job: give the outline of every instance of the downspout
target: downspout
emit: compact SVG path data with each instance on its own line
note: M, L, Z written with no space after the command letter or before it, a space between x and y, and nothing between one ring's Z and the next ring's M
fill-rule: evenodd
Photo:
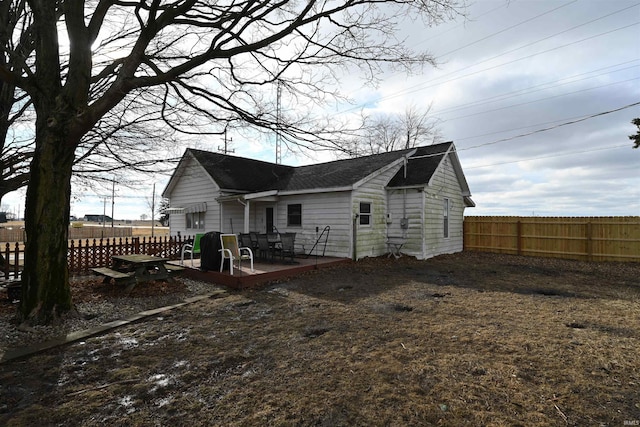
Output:
M426 221L426 188L422 188L422 196L421 219L421 245L422 259L426 259L426 230L427 226Z
M352 230L353 230L352 234L353 238L352 242L353 250L353 261L357 261L357 225L359 214L355 214L353 217L352 226Z

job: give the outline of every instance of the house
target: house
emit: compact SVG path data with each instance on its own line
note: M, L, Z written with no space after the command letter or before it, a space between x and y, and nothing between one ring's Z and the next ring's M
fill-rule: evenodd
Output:
M401 252L423 260L440 254L459 252L463 246L463 214L465 208L474 206L453 142L439 144L305 166L295 167L187 148L162 194L170 200L170 234L192 235L209 231L232 233L255 231L263 233L276 227L279 232L296 232L296 251L308 253L326 226L330 227L326 245L320 244L325 255L357 259L382 255L389 252L389 239L402 244Z

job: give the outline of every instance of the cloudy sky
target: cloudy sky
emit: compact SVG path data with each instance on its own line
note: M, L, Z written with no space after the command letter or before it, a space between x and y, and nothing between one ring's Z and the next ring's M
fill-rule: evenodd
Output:
M415 49L426 49L440 61L438 69L426 68L422 74L410 76L389 72L378 89L363 88L353 93L360 104L355 108L369 112L401 113L410 105L425 109L430 103L444 140L454 140L477 208L466 210L466 215L599 216L640 215L640 149L634 150L628 136L638 131L630 122L640 114L640 3L636 0L477 0L469 7L467 19L431 28L415 26L407 29L407 40ZM115 218L136 219L147 212L153 184L150 180L148 187L134 194L118 188L114 206ZM275 154L273 145L241 142L236 136L232 145L236 155L273 161ZM86 194L72 204L72 214L111 212L111 202L104 203L99 195ZM305 164L312 160L285 154L282 163L294 165ZM13 210L24 201L18 193L2 201ZM203 144L200 148L215 150L222 144L219 138ZM160 194L166 183L166 178L156 180L156 193ZM345 79L343 85L353 89L358 82Z

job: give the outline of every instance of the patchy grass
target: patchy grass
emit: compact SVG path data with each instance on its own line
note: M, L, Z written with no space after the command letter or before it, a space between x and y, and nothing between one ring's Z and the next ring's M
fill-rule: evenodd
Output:
M320 426L421 425L602 425L619 426L640 421L640 304L640 265L590 263L463 252L426 261L377 259L315 272L262 290L237 292L223 298L200 302L87 341L0 366L0 425L61 425L316 425Z

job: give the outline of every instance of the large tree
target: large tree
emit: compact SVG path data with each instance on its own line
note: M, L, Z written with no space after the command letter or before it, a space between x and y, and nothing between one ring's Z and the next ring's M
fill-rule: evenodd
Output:
M330 135L332 121L313 120L313 109L334 94L339 73L356 66L364 78L373 79L385 64L410 67L433 63L433 58L425 53L411 51L396 35L404 22L422 18L428 26L459 14L460 0L377 1L373 0L323 1L181 0L5 0L22 7L26 18L15 27L12 39L27 38L33 42L32 54L15 69L0 65L0 80L26 92L35 111L35 151L31 162L26 204L26 246L20 310L22 318L33 323L46 322L72 309L67 262L67 240L72 171L83 137L108 113L130 97L152 96L162 115L177 130L195 133L212 123L240 120L256 128L279 132L289 143L327 147L338 144ZM300 114L289 115L285 121L276 112L271 94L278 83L287 93L301 100ZM209 120L194 125L194 113Z

